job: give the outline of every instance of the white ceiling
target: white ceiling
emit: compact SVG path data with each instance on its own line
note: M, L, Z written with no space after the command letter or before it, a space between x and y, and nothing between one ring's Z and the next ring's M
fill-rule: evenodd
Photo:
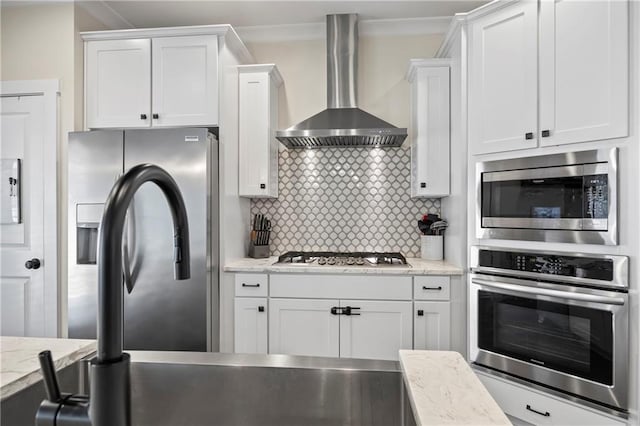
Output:
M324 22L325 15L335 13L358 13L361 20L420 18L451 16L459 12L467 12L488 2L484 0L474 0L382 1L247 1L243 0L227 1L159 1L155 0L133 1L119 1L79 1L95 12L112 15L108 18L112 22L120 22L119 28L142 28L172 26L216 24L230 24L235 27L258 26L266 26Z

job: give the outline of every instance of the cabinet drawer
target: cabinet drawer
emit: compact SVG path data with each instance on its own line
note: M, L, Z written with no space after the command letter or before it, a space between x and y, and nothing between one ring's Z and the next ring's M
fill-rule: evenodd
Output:
M443 300L448 301L450 298L450 277L446 276L416 276L414 279L414 300Z
M483 384L505 413L535 425L592 426L608 425L615 426L622 426L627 424L621 420L610 417L580 406L554 398L537 391L527 389L520 385L513 383L481 373L476 373Z
M311 298L336 299L383 300L411 300L411 277L399 277L363 275L308 275L286 274L270 274L271 296L285 298Z
M235 281L235 296L262 297L267 297L268 293L268 276L265 274L236 274Z

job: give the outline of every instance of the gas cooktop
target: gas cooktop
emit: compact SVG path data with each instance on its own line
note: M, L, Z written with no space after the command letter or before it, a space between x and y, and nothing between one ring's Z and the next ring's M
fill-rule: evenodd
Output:
M408 266L406 259L401 253L396 252L308 252L290 251L280 255L276 264L322 266Z

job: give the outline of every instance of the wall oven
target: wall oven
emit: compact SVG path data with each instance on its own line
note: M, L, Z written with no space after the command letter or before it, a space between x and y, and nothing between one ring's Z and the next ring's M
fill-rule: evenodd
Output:
M475 364L625 412L628 407L628 258L623 256L585 255L551 252L536 252L479 247L471 247L470 302L470 359Z
M477 221L476 226L478 238L507 239L617 245L617 148L613 148L477 163Z

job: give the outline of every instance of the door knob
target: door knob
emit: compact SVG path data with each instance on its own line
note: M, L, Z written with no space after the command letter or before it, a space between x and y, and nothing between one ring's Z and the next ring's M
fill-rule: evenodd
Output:
M34 258L25 262L25 268L28 269L33 269L35 270L40 268L41 264L40 260L36 258Z

